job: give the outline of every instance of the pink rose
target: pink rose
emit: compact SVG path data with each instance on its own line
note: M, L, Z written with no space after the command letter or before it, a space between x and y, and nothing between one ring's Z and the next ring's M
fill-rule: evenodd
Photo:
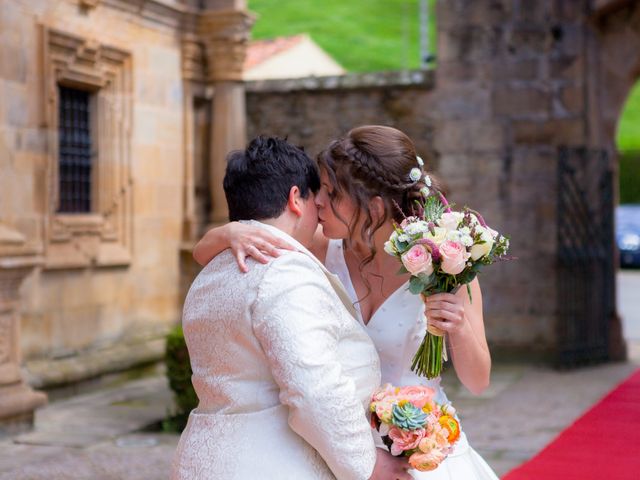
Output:
M402 263L409 272L413 275L423 274L430 275L433 273L433 264L431 255L423 245L418 244L413 246L410 250L401 256Z
M417 408L421 409L430 402L434 395L434 390L428 387L424 386L407 386L401 388L398 395L399 397L407 400Z
M449 240L443 243L439 248L442 259L441 267L443 272L453 275L456 275L460 273L464 270L466 262L469 257L469 254L461 243Z
M391 454L395 456L399 455L404 451L416 449L425 436L426 432L424 429L420 429L407 431L394 426L389 431L389 436L393 441L391 448Z

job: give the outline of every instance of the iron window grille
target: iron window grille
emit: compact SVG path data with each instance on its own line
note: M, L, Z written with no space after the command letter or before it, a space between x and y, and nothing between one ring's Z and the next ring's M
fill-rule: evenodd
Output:
M71 88L64 86L59 86L59 173L58 177L59 189L59 213L87 213L92 211L92 172L91 93L87 91Z

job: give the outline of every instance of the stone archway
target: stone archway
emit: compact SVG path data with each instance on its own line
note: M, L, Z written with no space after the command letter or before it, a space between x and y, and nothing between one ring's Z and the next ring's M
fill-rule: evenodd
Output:
M614 144L616 128L623 108L628 95L635 82L640 78L640 0L611 0L607 1L596 1L596 9L590 20L595 30L599 47L597 60L598 68L597 72L599 88L598 97L601 116L600 123L600 130L604 136L601 141L608 144Z
M610 146L617 158L618 153L615 144L616 133L626 101L632 88L640 81L640 1L636 0L596 1L596 10L592 17L592 23L596 32L599 46L598 78L601 86L599 94L601 116L600 120L601 132L604 137L600 140ZM619 304L617 328L622 328L622 322L626 327L626 333L632 353L634 349L633 337L629 337L629 327L638 318L633 310L633 301L629 303L631 292L637 282L633 276L620 276L621 271L617 277L616 289L621 289L617 296L620 302L627 298L626 309L620 310L623 304ZM611 352L623 352L626 346L622 330L617 336L618 345L611 345ZM617 173L615 182L619 186L620 164L616 161L613 166Z

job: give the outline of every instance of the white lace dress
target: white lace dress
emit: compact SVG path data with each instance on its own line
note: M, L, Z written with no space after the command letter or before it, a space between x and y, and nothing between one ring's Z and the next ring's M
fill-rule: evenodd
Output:
M373 341L380 356L382 383L390 383L396 386L419 385L427 385L436 390L436 402L446 402L447 398L440 384L440 377L430 380L418 376L410 370L411 361L423 338L426 328L423 303L419 296L411 294L405 284L389 296L368 322L365 329ZM463 432L454 451L436 470L429 472L419 472L411 470L414 478L422 480L499 480L481 456L470 447ZM343 283L347 292L355 303L357 298L344 257L341 240L330 240L325 263L328 270L337 275ZM359 319L363 322L360 312L356 303ZM380 447L385 448L380 441L377 442Z

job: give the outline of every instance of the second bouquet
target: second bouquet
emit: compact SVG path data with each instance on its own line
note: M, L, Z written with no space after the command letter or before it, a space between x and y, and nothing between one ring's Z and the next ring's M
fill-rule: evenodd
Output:
M470 284L484 265L489 265L506 256L510 240L489 227L479 213L466 207L461 211L453 211L445 198L440 192L427 188L432 184L429 176L424 174L421 169L415 168L411 177L417 181L422 179L427 186L423 190L423 200L416 202L414 215L406 218L398 225L385 245L385 252L398 258L402 265L399 273L410 273L409 289L413 294L427 296L439 293L455 293L460 287L465 286L472 302ZM443 332L432 326L428 326L425 337L414 357L411 368L417 374L431 379L441 375L442 361L446 354L444 347Z

